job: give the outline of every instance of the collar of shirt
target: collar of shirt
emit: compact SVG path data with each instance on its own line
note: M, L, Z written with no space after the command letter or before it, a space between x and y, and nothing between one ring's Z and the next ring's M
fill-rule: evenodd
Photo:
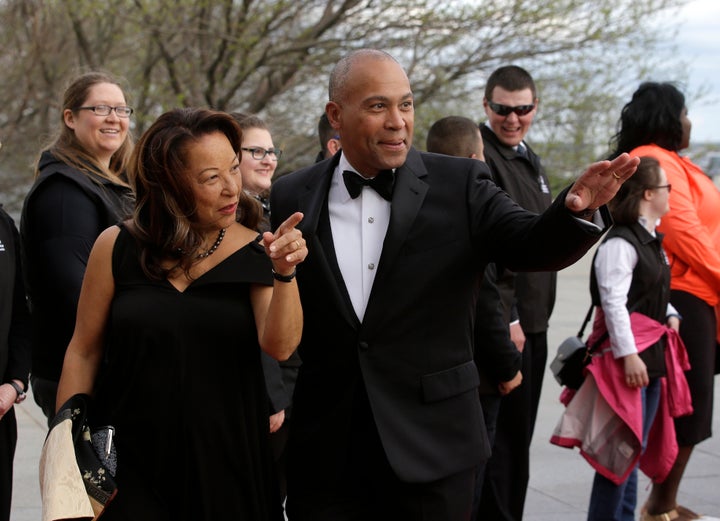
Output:
M660 225L661 219L656 219L655 223L651 226L649 226L649 220L641 214L638 218L638 222L654 237L657 237L655 229Z

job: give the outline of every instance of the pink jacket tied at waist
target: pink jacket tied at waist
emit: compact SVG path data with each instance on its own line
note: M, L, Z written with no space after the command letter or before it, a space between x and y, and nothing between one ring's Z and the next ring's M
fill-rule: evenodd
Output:
M665 359L667 375L661 379L661 394L659 408L648 436L647 447L642 456L642 401L640 389L628 387L625 383L624 366L621 359L615 360L607 338L600 346L588 367L584 384L574 393L566 388L560 398L567 406L551 437L551 443L568 448L579 447L581 454L597 472L617 484L623 483L638 462L642 471L655 482L664 481L673 465L678 451L673 418L691 414L692 408L690 393L684 373L690 366L684 345L676 331L642 314L635 312L630 316L633 333L639 353L654 344L664 335L666 339ZM603 310L597 308L593 331L588 340L589 345L606 332Z

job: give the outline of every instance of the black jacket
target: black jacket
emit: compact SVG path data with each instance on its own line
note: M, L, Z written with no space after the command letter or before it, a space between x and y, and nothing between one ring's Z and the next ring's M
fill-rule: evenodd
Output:
M22 380L25 390L28 386L28 377L30 370L30 323L25 294L20 257L19 238L18 232L13 220L0 206L0 383L5 383L13 379Z
M25 200L21 218L21 235L26 284L33 325L32 370L34 375L55 381L59 380L65 351L74 330L77 302L90 251L97 237L102 231L126 218L131 212L133 199L129 188L112 182L98 175L80 171L58 160L47 151L42 154L39 165L39 175Z
M273 229L297 210L305 214L299 226L308 245L308 256L296 271L304 315L304 327L299 352L303 361L295 390L288 470L290 479L301 480L308 472L320 480L337 475L338 466L345 465L354 423L367 421L354 416L353 404L358 392L366 393L382 446L395 474L405 482L430 482L476 466L490 455L477 390L479 379L473 356L476 287L488 261L495 261L517 270L560 269L578 260L602 234L579 224L564 206L564 194L540 217L523 210L493 184L487 167L481 161L419 152L411 148L404 164L396 170L390 221L363 321L357 319L337 265L328 219L327 202L330 180L341 155L276 180L271 195Z
M522 207L532 212L541 213L551 205L552 197L549 188L549 181L538 157L528 145L527 150L527 157L522 157L513 149L501 143L491 129L482 123L480 128L483 139L485 160L490 168L494 181ZM527 272L514 274L510 273L500 274L499 289L508 313L512 306L516 307L523 330L530 333L545 332L548 327L548 322L553 309L556 295L556 272Z

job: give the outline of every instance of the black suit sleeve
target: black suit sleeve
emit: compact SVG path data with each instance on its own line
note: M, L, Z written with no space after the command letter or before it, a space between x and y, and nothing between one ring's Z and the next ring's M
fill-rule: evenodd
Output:
M495 283L497 275L495 265L490 263L484 273L481 281L476 308L475 335L475 344L474 357L483 381L481 388L483 392L497 391L497 383L511 380L521 368L522 356L510 339L508 324L505 320L499 292Z
M608 228L599 229L575 218L564 204L569 187L559 194L548 209L539 215L523 209L493 183L487 181L488 173L478 172L469 180L468 201L474 228L475 246L478 256L497 263L513 271L558 271L578 261ZM601 212L606 225L612 222L605 206Z

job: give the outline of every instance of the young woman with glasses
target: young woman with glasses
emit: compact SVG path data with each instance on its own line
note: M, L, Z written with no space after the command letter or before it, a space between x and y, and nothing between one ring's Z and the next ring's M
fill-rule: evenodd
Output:
M268 200L272 179L283 151L275 147L268 125L259 116L234 113L232 115L239 124L242 130L241 159L240 167L244 191L259 201L263 207L265 220L269 221L269 204ZM269 222L265 222L265 226L269 226Z
M102 231L127 216L132 207L132 192L125 178L125 169L133 146L129 128L133 109L128 106L124 92L117 80L105 73L91 72L75 78L65 90L59 115L59 128L53 141L41 154L37 166L35 182L26 198L22 212L21 227L28 295L30 300L33 325L32 352L32 382L34 398L49 420L54 416L56 391L65 352L73 331L81 284L93 243Z
M638 463L647 471L646 461L639 454L645 454L649 432L654 422L672 421L667 413L668 408L658 407L661 399L662 377L667 375L665 349L678 350L683 349L673 333L673 341L668 340L669 328L677 332L680 325L679 315L670 302L670 269L662 245L662 234L656 233L656 225L669 210L670 188L666 175L655 158L642 157L636 173L625 182L609 205L615 223L599 247L593 260L590 285L593 303L597 306L592 338L607 334L605 342L597 347L599 356L593 359L590 369L594 382L605 401L627 425L643 436L621 472L597 464L588 513L588 521L634 521L637 500ZM650 444L646 457L661 460L657 455L671 453L670 448L660 441ZM609 445L621 446L625 441L622 435L613 432ZM681 377L682 382L687 394L687 385Z

